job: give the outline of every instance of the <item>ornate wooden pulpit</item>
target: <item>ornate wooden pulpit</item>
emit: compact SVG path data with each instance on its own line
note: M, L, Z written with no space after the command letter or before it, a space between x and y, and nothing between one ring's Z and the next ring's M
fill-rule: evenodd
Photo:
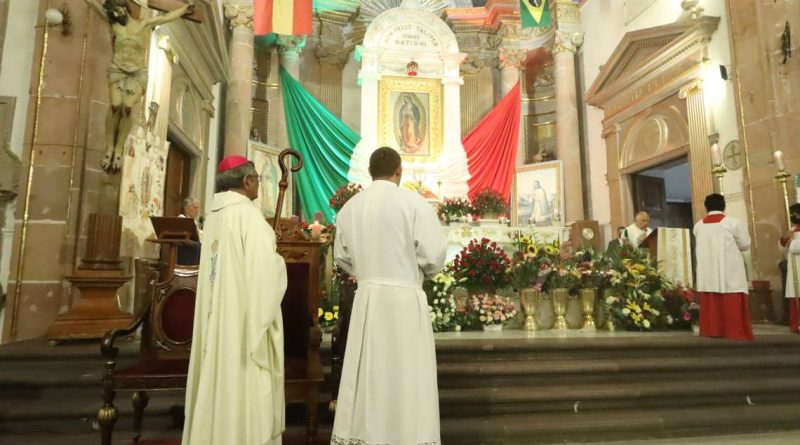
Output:
M285 163L285 156L292 155L299 161L290 169L296 172L303 166L300 154L294 150L286 149L279 156L279 164L282 171L282 175L275 216L270 222L276 233L278 253L284 258L287 268L288 286L281 305L284 331L285 381L286 402L304 402L306 406L306 426L307 438L310 442L315 439L317 428L317 415L320 385L324 381L320 356L320 347L322 336L317 314L320 296L320 284L324 266L323 252L326 242L319 240L313 240L301 230L297 222L291 219L279 217L288 183L288 170Z

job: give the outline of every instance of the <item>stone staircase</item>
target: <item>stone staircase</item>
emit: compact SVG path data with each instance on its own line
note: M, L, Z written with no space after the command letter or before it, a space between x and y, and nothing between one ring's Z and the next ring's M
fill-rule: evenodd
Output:
M754 344L705 339L686 334L602 335L590 338L526 338L517 330L517 338L491 338L473 334L437 339L443 444L450 445L538 444L706 435L800 429L800 335L758 335ZM103 366L97 343L74 344L52 348L41 341L0 346L0 444L40 443L29 439L32 434L60 436L59 445L100 443L94 428L94 417L101 403L99 383ZM145 437L153 437L147 432L174 437L180 436L182 392L152 393L145 419ZM114 438L126 444L133 418L128 393L120 393L115 401L120 413ZM121 346L121 364L133 362L139 345L131 341ZM329 392L325 390L320 408L322 431L329 430L333 418L326 410ZM292 428L302 427L302 406L288 408L287 417ZM323 352L326 363L330 355L326 342Z
M784 335L760 336L753 344L700 338L685 334L654 334L631 337L522 339L437 341L443 442L447 444L531 444L706 435L800 429L800 336Z

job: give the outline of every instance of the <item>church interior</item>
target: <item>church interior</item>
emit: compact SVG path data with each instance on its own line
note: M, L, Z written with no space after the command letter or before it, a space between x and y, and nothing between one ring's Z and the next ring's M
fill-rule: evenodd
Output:
M800 230L789 207L800 199L800 30L800 1L781 0L293 0L294 10L271 10L274 0L0 0L0 444L178 444L180 440L199 262L184 259L213 200L219 162L238 154L254 162L260 183L255 204L274 229L290 281L282 305L285 335L287 423L283 444L329 443L357 281L333 261L336 215L346 201L370 186L369 157L381 145L397 149L402 159L401 187L418 193L435 208L448 244L446 269L424 283L436 345L442 443L450 445L592 443L716 444L800 444L800 339L796 329L797 279L800 263L782 241ZM743 222L751 242L742 253L753 342L699 336L698 270L693 227L707 215L704 199L714 193L725 196L725 215ZM469 257L482 250L502 267L474 265ZM499 308L493 321L479 315L481 304Z

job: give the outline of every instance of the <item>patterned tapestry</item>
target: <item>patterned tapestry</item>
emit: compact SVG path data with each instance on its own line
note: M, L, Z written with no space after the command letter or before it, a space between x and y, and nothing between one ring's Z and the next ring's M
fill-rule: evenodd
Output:
M166 165L169 143L154 136L140 127L135 127L126 141L121 183L119 212L123 219L122 230L121 255L129 257L158 257L158 249L155 244L145 242L147 238L154 236L150 216L162 216Z

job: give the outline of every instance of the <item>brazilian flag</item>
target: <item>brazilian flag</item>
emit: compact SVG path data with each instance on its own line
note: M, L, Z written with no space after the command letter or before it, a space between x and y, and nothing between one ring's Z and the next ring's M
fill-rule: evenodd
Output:
M550 26L551 22L550 11L546 0L520 0L520 9L521 23L523 28L542 27Z

